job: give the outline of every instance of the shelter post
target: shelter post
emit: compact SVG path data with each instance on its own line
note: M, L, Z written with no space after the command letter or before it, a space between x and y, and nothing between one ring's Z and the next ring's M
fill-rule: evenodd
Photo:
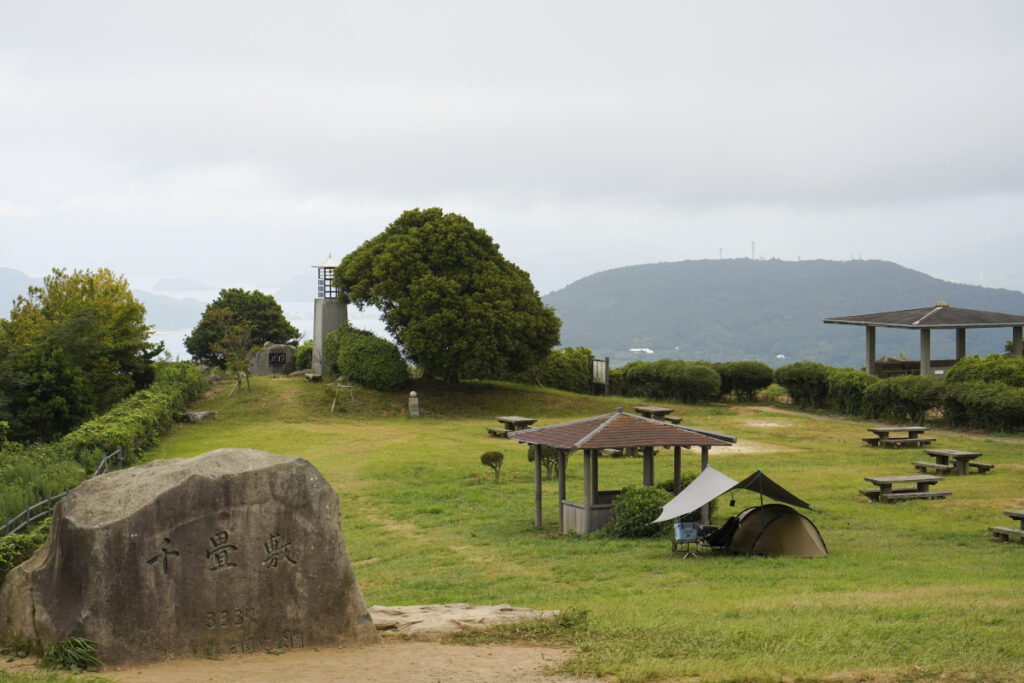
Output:
M1022 342L1022 326L1014 326L1012 329L1012 343L1013 355L1020 356L1024 355L1024 342Z
M960 360L966 356L966 328L961 327L956 329L956 352L955 359Z
M701 446L701 471L706 470L709 464L709 454L710 446ZM708 503L701 507L701 525L707 525L710 523L710 504Z
M649 446L645 446L643 449L643 486L653 486L654 482L654 478L653 447Z
M565 471L567 458L567 453L562 449L557 450L558 473L559 480L558 485L559 533L565 533L564 522L564 511L563 502L566 498L566 475Z
M868 324L865 328L866 338L866 372L871 375L876 375L876 368L875 364L876 354L876 327Z
M920 331L920 376L931 376L930 347L930 329L923 327Z
M593 503L592 478L591 465L592 452L588 449L583 449L584 473L584 516L582 525L583 529L583 535L589 534L591 530L591 515Z
M532 447L534 451L535 498L535 527L542 527L542 486L541 471L542 467L541 460L541 446L535 443Z
M673 465L674 479L674 495L678 495L681 490L681 446L674 446L674 461Z
M593 503L599 503L599 478L598 474L600 450L592 449L591 452L591 458L592 476L591 480L592 484L592 493Z

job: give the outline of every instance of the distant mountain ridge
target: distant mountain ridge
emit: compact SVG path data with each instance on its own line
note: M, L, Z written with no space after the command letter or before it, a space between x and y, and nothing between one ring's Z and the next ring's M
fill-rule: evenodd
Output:
M926 307L944 301L955 307L1019 314L1024 313L1024 293L942 281L891 262L878 260L808 261L721 259L649 264L619 268L590 275L543 297L563 321L561 341L564 346L587 346L599 356L610 356L616 365L634 359L676 358L708 361L757 360L776 366L800 360L811 360L839 367L863 367L865 343L863 328L823 323L824 318ZM877 355L905 355L909 358L919 358L919 335L915 331L877 328ZM1008 329L967 330L967 353L980 355L1001 352L1012 331ZM932 358L952 358L955 354L954 331L932 331ZM653 354L629 352L639 348L652 349Z

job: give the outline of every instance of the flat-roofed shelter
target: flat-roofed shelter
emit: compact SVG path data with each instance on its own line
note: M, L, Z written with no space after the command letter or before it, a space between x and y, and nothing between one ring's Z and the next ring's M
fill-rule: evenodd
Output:
M869 374L876 375L875 331L877 327L915 329L920 331L920 375L932 375L931 361L930 334L932 329L952 329L956 331L956 361L966 356L966 329L971 328L991 328L1012 327L1012 353L1020 357L1024 351L1021 332L1024 327L1024 316L951 307L947 302L940 302L933 307L878 313L827 318L823 322L831 324L862 325L866 330L866 369Z
M654 447L674 447L674 471L675 493L681 491L681 448L701 447L701 469L708 467L709 451L712 446L730 446L737 441L735 437L673 424L623 412L621 408L616 412L553 425L522 430L510 433L508 438L532 445L534 458L535 490L535 526L542 526L541 446L554 448L557 453L559 512L559 529L563 534L571 530L584 536L603 527L611 515L611 504L619 491L600 491L598 484L598 455L602 449L642 448L643 460L643 486L654 486ZM565 469L567 456L577 450L582 450L584 475L584 502L580 504L567 500ZM708 510L704 509L701 516L707 518Z

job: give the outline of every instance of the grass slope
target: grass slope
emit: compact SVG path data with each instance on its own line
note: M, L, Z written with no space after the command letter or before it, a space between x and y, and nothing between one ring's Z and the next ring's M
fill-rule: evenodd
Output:
M996 468L989 476L947 477L941 487L953 491L951 499L886 505L869 503L859 492L864 476L914 473L910 463L924 453L863 447L866 423L825 418L760 406L675 406L684 423L739 436L736 448L711 449L711 465L738 479L759 468L817 508L808 514L823 534L831 556L817 560L731 556L671 557L668 538L640 541L558 536L556 482L544 481L544 528L533 527L533 482L524 446L485 435L495 415L511 413L539 417L538 426L642 404L503 384L469 383L453 389L438 385L417 385L423 418L405 416L405 394L383 395L356 388L354 401L342 393L336 413L329 412L334 390L298 379L253 378L252 388L229 399L223 386L198 407L218 411L216 422L176 426L151 456L161 458L192 456L219 447L251 447L310 460L338 490L347 548L368 604L495 603L568 610L576 616L569 629L507 630L487 637L558 640L579 649L562 670L581 675L611 675L628 682L700 676L701 680L930 680L934 679L1019 680L1024 678L1024 546L993 542L986 526L1006 523L1001 510L1024 507L1022 442L933 430L937 447L979 450ZM600 476L603 490L639 484L643 473L639 459L601 459ZM493 448L506 454L501 483L495 484L478 456ZM581 457L569 459L568 498L582 501ZM716 523L758 501L753 493L739 491L735 508L720 500ZM656 457L656 480L671 478L671 456ZM697 470L700 455L684 453L684 468Z

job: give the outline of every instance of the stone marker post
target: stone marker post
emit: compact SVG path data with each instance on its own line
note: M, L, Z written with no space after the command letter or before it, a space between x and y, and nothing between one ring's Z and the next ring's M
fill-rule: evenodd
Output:
M409 398L409 412L411 416L419 416L419 402L417 394L415 391L411 391Z

